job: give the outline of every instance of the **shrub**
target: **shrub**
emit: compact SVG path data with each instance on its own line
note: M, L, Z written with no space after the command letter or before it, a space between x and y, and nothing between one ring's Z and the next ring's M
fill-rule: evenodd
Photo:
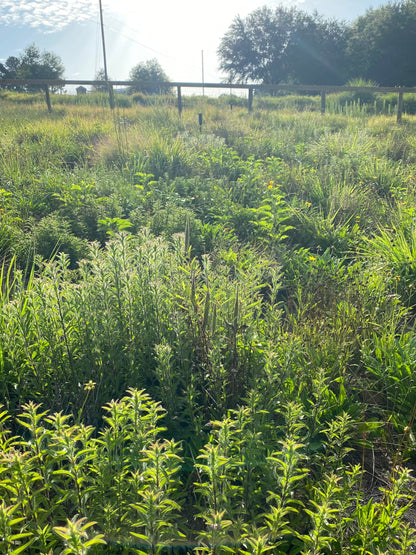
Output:
M374 105L377 97L377 92L355 91L349 91L347 92L340 93L339 97L339 101L341 105L352 104L356 103L361 104ZM351 87L378 87L378 84L372 81L368 81L360 78L356 78L347 82L346 86Z
M75 268L78 261L87 255L88 249L86 242L76 236L72 233L70 224L67 220L56 214L52 214L41 219L39 223L35 224L28 235L23 242L24 246L20 255L26 263L36 255L39 255L46 260L52 259L59 253L63 253L67 254L70 261L71 268Z

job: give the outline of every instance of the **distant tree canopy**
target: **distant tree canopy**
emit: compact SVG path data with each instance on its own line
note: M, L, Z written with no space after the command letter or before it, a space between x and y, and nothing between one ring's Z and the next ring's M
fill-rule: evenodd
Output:
M345 65L346 29L344 25L335 21L327 21L316 14L310 15L294 8L285 8L281 6L273 10L265 7L256 10L243 19L237 15L222 41L219 48L220 66L233 79L244 81L249 79L266 83L278 83L282 81L303 82L310 84L341 83L346 81Z
M170 92L170 87L165 83L169 83L169 79L159 63L156 59L150 59L133 67L128 78L132 81L142 82L130 86L128 91L130 95L131 93L140 92L147 94L158 94ZM152 85L147 84L153 81Z
M376 81L381 85L389 85L416 86L416 0L406 0L406 1L391 3L377 9L367 11L365 15L357 19L350 27L347 51L350 67L350 72Z
M0 79L58 79L63 77L64 67L60 57L51 52L45 51L42 52L33 44L25 48L22 54L18 57L12 56L8 58L4 64L0 64ZM19 87L20 90L33 91L39 90L33 86ZM9 87L10 88L18 89L18 87Z
M416 49L416 0L403 0L369 11L350 25L334 20L326 20L316 12L312 15L297 9L280 6L274 9L265 7L255 10L244 19L237 16L222 39L218 51L221 69L229 75L232 81L252 81L269 83L342 84L353 78L372 80L383 85L403 85L412 86L416 84L416 60L413 54Z

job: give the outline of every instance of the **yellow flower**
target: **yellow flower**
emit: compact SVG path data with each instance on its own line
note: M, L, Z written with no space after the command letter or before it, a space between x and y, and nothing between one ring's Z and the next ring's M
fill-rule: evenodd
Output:
M306 202L306 206L309 207L313 204L310 202Z
M86 391L90 391L94 389L96 384L96 383L91 380L89 380L89 382L85 384L84 385L84 390Z
M268 184L268 189L272 189L273 187L273 186L271 183L269 186Z
M309 256L309 260L312 261L316 261L316 258L313 256Z
M270 180L270 185L273 185L274 183L274 181L272 180Z

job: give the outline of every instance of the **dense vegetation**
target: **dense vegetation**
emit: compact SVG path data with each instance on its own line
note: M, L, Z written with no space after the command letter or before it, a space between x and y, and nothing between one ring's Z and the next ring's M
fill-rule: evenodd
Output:
M189 99L181 120L170 100L151 106L120 106L112 113L101 105L65 104L58 95L50 115L42 104L24 105L22 96L2 93L0 123L0 252L1 266L0 327L0 448L0 552L5 553L197 553L408 554L416 543L413 511L416 397L415 367L416 187L416 119L408 115L399 127L394 116L374 114L374 99L366 106L341 96L331 98L333 112L320 116L318 99L296 99L305 111L282 108L283 99L259 99L252 114L234 104L232 111L223 100ZM198 124L198 112L205 114L201 131Z
M20 79L24 80L33 79L63 79L64 67L60 57L51 52L45 51L41 52L35 44L31 44L25 48L19 56L9 56L3 65L0 61L0 79ZM40 88L32 85L11 85L5 88L10 88L10 90L35 92Z
M311 13L281 4L273 9L267 6L256 9L246 17L236 16L221 41L218 51L221 69L233 80L253 80L265 83L276 83L283 82L307 84L344 84L351 79L362 78L375 81L381 85L396 86L400 85L415 86L416 82L415 62L412 53L415 47L416 0L397 0L389 2L377 9L369 9L365 14L350 22L339 21L322 17L318 12Z

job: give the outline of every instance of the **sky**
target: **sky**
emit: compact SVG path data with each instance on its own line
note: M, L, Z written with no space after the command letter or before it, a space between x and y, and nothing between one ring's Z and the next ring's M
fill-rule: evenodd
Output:
M294 6L308 12L316 10L323 17L351 21L371 8L386 4L388 0L148 0L102 0L109 78L115 80L127 80L130 70L139 63L156 57L171 81L201 82L203 75L205 82L221 82L224 78L218 68L217 50L221 39L237 15L244 17L257 8L266 5L272 8L281 5L289 7ZM26 46L34 43L41 50L51 51L61 57L65 68L64 78L68 79L92 80L103 65L103 60L98 0L0 0L0 61L5 61L9 55L18 56Z

